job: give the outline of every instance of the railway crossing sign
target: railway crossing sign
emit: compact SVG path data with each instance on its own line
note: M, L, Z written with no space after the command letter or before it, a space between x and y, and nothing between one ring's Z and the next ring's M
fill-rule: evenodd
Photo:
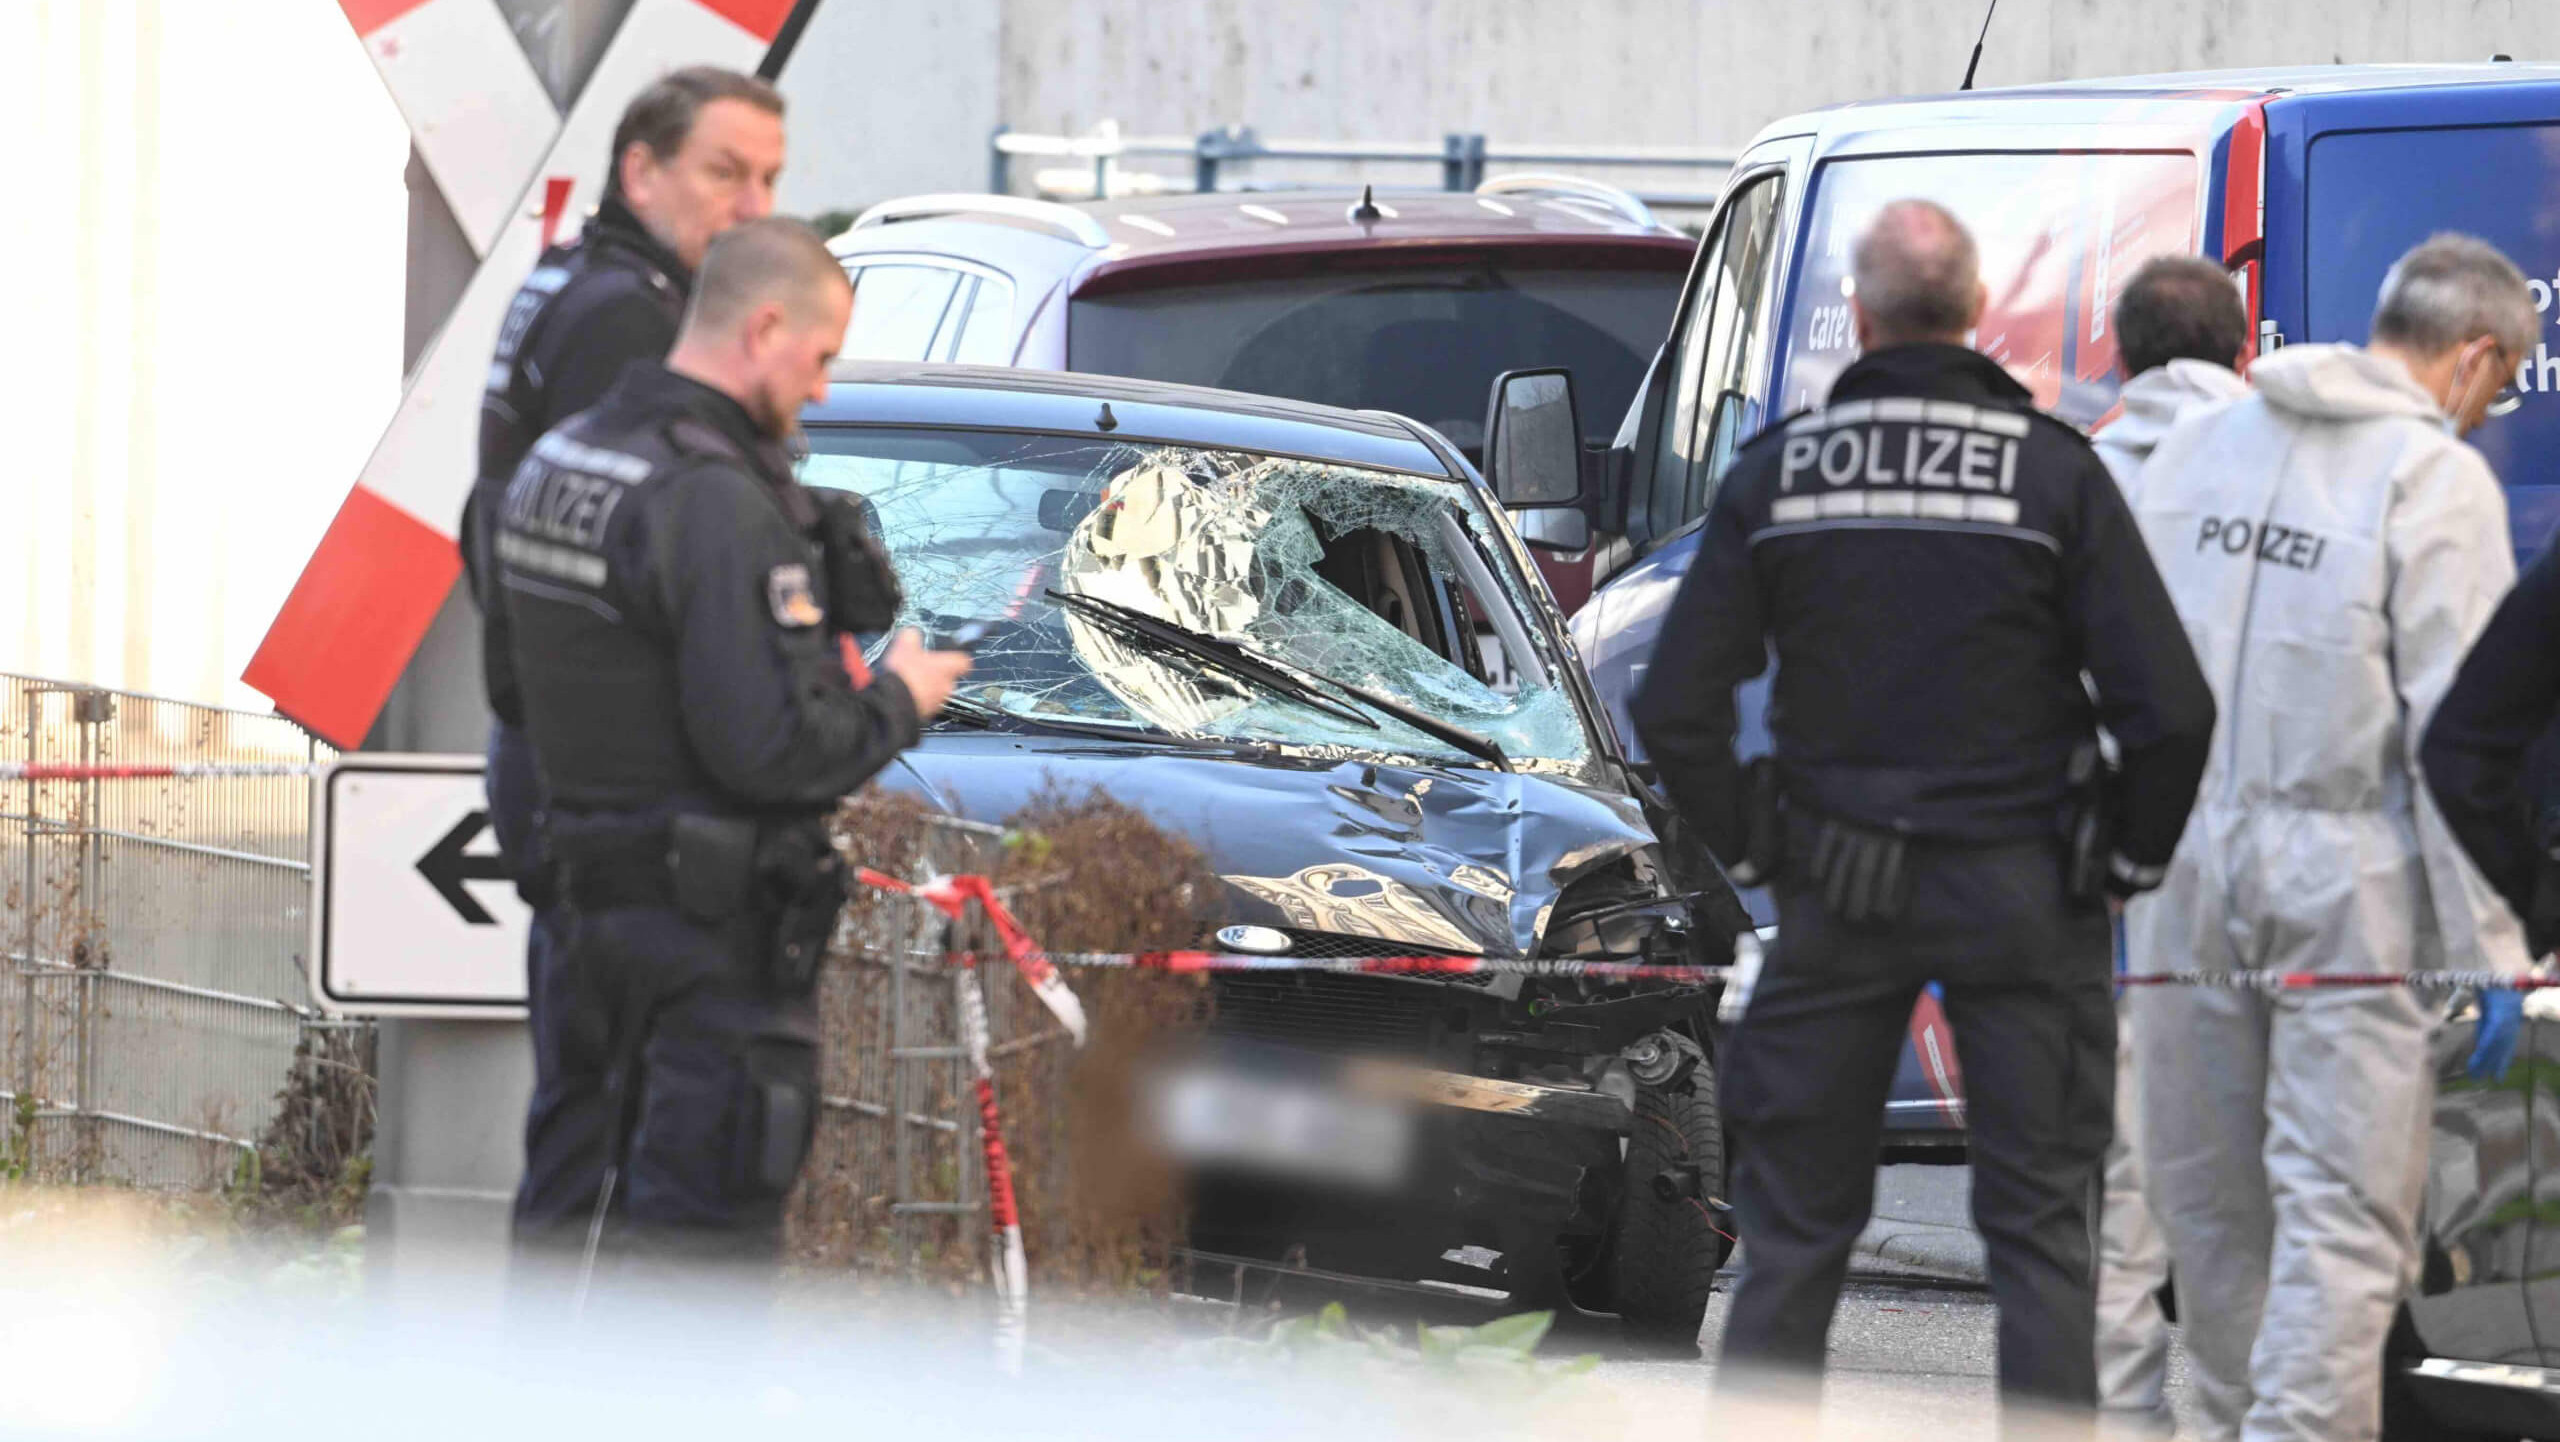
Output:
M315 992L325 1010L355 1015L515 1017L524 1011L526 937L530 914L500 865L483 795L483 762L479 756L356 753L333 763L316 788L313 944Z

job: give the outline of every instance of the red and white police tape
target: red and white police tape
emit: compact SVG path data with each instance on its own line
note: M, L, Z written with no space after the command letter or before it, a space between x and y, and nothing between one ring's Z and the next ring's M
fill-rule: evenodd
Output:
M987 1009L975 970L963 967L957 977L962 1043L972 1070L979 1111L991 1233L990 1274L998 1304L997 1337L999 1360L1009 1370L1019 1371L1027 1340L1028 1292L1027 1267L1009 1157L1003 1137L995 1093Z
M1059 968L1155 970L1174 973L1301 971L1393 975L1499 975L1712 984L1735 979L1737 967L1592 960L1434 955L1316 958L1191 951L1051 953L1040 947L998 898L994 881L979 874L944 875L913 884L869 868L858 868L856 878L875 889L917 896L957 920L972 901L979 903L1011 960L1037 996L1081 1046L1088 1028L1081 1004L1059 975ZM2480 971L2440 970L2403 974L2282 972L2243 970L2128 974L2116 979L2127 986L2186 985L2265 992L2398 986L2421 989L2534 990L2560 988L2560 976L2510 975ZM327 771L327 763L180 763L0 763L0 782L165 779L244 779L312 777Z
M317 777L328 769L328 763L291 762L281 763L0 763L0 782L162 779L232 779Z
M1531 977L1717 983L1738 979L1744 968L1599 960L1434 955L1315 958L1175 950L1139 952L1049 952L1041 949L1000 901L992 879L976 875L939 876L915 885L862 867L856 877L874 888L923 898L956 920L973 900L980 905L1011 960L1082 1045L1087 1032L1080 1004L1058 976L1058 968L1159 970L1170 973L1305 972L1423 976L1518 975ZM2261 991L2401 986L2423 989L2499 989L2527 991L2560 987L2560 977L2516 976L2480 971L2435 970L2404 974L2279 972L2248 970L2129 974L2115 979L2126 986L2187 985Z

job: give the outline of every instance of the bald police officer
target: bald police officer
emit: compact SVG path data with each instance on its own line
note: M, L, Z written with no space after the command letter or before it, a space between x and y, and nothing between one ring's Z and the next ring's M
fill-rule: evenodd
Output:
M886 583L849 572L830 542L842 512L796 484L790 448L799 407L820 397L851 311L851 284L817 236L798 222L770 218L741 224L710 244L683 329L666 363L634 362L598 404L536 441L506 490L491 548L512 629L505 658L548 800L546 829L570 923L563 970L571 980L555 1036L570 1064L611 1078L610 1146L602 1153L528 1151L528 1169L555 1173L527 1187L518 1233L576 1244L610 1215L633 1243L676 1255L769 1262L817 1112L814 974L845 894L823 821L835 804L912 743L969 665L965 653L925 651L913 632L898 636L870 684L857 691L836 647L849 594Z
M2213 725L2212 698L2121 494L2079 433L2043 415L2001 366L1964 345L1985 304L1972 238L1939 206L1910 200L1888 206L1855 246L1853 307L1863 356L1839 377L1824 408L1783 420L1742 449L1711 506L1699 554L1672 606L1632 716L1679 810L1726 864L1774 885L1779 938L1723 1057L1723 1092L1737 1152L1732 1184L1747 1259L1724 1335L1726 1374L1741 1384L1800 1384L1818 1374L1852 1244L1870 1217L1882 1112L1908 1017L1923 986L1940 982L1967 1083L1974 1214L1988 1248L2004 1398L2086 1409L2094 1404L2090 1199L2110 1130L2114 1036L2107 899L2156 883L2189 810ZM1736 686L1770 662L1776 808L1754 804L1734 752ZM2122 745L2122 782L2099 778L2094 740L2102 723Z
M558 1040L573 999L567 977L554 963L560 923L536 835L540 798L509 654L508 619L489 548L503 491L537 437L597 402L632 360L663 360L676 337L697 269L712 238L732 226L770 213L784 150L783 99L770 83L710 66L673 70L635 96L616 125L603 199L574 240L546 251L511 303L492 362L481 414L478 476L458 531L468 577L482 610L484 678L492 714L486 783L496 841L532 911L527 960L530 1030L535 1048L535 1084L526 1122L528 1151L541 1158L579 1158L574 1164L529 1166L519 1186L518 1216L536 1218L587 1207L592 1195L550 1195L549 1187L591 1183L608 1144L606 1077L574 1064Z

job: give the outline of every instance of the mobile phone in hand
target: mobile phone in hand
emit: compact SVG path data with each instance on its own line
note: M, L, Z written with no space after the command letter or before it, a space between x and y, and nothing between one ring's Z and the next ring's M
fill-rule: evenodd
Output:
M966 623L950 632L931 638L929 642L930 649L973 653L991 629L991 622L979 620Z

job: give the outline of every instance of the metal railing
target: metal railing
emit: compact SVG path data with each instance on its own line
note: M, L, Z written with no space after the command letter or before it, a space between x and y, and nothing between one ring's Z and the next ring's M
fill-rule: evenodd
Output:
M1096 198L1185 189L1199 192L1280 187L1238 181L1236 169L1260 162L1317 162L1343 166L1437 167L1439 188L1455 192L1472 191L1486 180L1491 166L1668 170L1697 175L1710 182L1703 188L1654 189L1626 187L1649 206L1678 209L1710 208L1718 197L1714 183L1736 163L1739 152L1718 149L1561 144L1500 145L1481 132L1448 133L1437 142L1264 139L1250 126L1224 126L1193 136L1123 136L1114 123L1106 122L1084 135L1034 134L999 127L990 139L990 190L1001 195L1015 191L1015 158L1063 160L1085 173L1072 188L1063 184L1065 176L1041 172L1033 181L1058 180L1057 193ZM1189 177L1126 168L1126 161L1147 159L1188 161Z
M9 782L0 809L0 918L9 964L0 994L0 1095L10 1102L6 1154L20 1166L59 1180L190 1186L219 1184L272 1120L306 1034L348 1024L321 1019L310 1006L302 963L309 929L311 780L297 776L207 779ZM22 676L0 675L0 760L34 763L318 762L335 753L278 717Z

